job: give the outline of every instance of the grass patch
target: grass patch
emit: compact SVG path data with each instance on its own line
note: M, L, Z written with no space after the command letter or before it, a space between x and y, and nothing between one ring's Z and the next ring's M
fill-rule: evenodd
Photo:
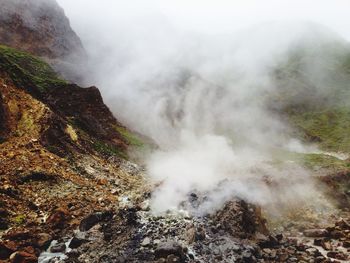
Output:
M341 160L333 156L331 156L324 154L298 154L298 158L300 163L301 163L306 167L312 169L333 169L336 171L340 171L349 170L350 166L350 165L347 161Z
M315 111L301 112L291 115L290 118L291 123L301 131L302 138L307 141L317 141L322 149L338 152L350 152L350 109L346 107L342 108L332 109L326 109L322 111Z
M26 216L24 215L19 215L15 217L12 219L12 222L17 225L21 225L25 223L26 219Z
M2 45L0 45L0 69L7 73L10 76L14 83L24 89L31 88L35 88L42 93L46 91L50 88L52 88L67 84L67 82L59 77L48 64L41 59L24 52L19 51L15 49Z
M116 131L122 135L125 140L126 140L129 145L142 148L144 145L143 141L136 135L127 130L125 127L115 126Z
M115 147L101 141L95 141L93 144L93 148L98 152L104 155L115 156L122 157L120 158L127 159L127 157L126 153Z
M321 169L332 170L335 172L350 171L350 163L346 160L342 160L330 155L323 153L300 153L284 150L279 149L274 151L274 159L270 162L277 167L283 168L284 163L292 161L304 167L316 171Z

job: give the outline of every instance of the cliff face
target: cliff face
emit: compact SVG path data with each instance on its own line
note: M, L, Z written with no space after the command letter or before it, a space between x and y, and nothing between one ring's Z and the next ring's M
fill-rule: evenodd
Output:
M65 15L63 9L59 6L55 0L16 0L12 1L6 0L0 0L0 43L41 57L66 79L75 83L84 83L82 71L82 66L86 61L86 54L80 39L72 29L68 19Z
M79 38L71 28L69 21L65 15L63 9L59 6L55 0L16 0L12 1L2 0L0 2L1 7L0 14L0 43L43 57L51 59L64 59L74 55L79 56L85 53L81 42Z

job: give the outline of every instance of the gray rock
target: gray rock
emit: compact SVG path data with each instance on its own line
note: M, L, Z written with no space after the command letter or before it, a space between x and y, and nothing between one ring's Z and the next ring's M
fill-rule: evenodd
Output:
M166 242L160 243L157 247L155 251L155 257L158 258L166 258L170 255L174 255L182 259L185 257L182 246L177 243L178 242L172 241L168 241Z
M304 231L304 235L307 237L326 237L328 235L328 231L325 229L309 229Z
M145 247L150 245L151 243L151 239L148 237L144 238L144 239L141 244L141 246L144 246Z
M64 243L61 243L57 244L51 247L50 250L51 253L60 253L65 252L66 248L66 245Z

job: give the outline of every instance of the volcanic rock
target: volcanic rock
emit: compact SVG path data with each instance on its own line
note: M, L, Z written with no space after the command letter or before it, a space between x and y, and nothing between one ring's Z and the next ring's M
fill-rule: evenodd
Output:
M109 211L105 211L107 212L100 212L92 214L88 216L82 220L79 226L79 230L82 231L87 231L100 222L110 218L114 215Z
M17 244L16 246L15 242L9 241L2 241L4 242L0 242L0 260L4 260L8 258L11 254L17 250Z
M53 246L50 248L50 252L54 253L58 253L63 252L66 250L66 245L64 243L60 243L58 244L57 244Z
M34 254L32 254L22 251L18 251L12 254L11 253L10 259L11 263L37 263L38 259Z
M174 241L168 241L166 242L160 243L157 247L155 251L155 257L158 258L166 258L170 255L173 255L179 257L180 259L184 259L185 255L183 251L183 249L181 245Z
M80 247L83 243L87 242L86 240L82 239L79 238L75 236L76 237L73 237L69 245L69 249L70 248L74 249Z
M304 235L307 237L326 237L328 235L328 231L324 229L309 229L304 231Z
M151 243L151 239L149 237L145 237L141 244L141 246L146 247L150 245Z
M47 220L47 223L53 227L54 228L63 228L65 223L68 219L69 215L69 211L67 209L63 208L58 208L54 210Z
M52 240L52 236L49 234L45 233L41 233L37 235L37 239L36 244L39 248L45 248L43 249L47 248Z

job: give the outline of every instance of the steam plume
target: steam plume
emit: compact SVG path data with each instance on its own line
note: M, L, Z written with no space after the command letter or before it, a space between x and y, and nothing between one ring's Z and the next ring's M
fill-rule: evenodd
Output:
M89 17L78 16L73 4L60 0L73 15L72 19L83 40L92 60L94 75L92 80L101 88L106 101L118 118L130 128L152 139L160 147L146 161L150 179L161 183L153 194L152 207L157 212L183 208L190 192L197 191L206 195L206 199L199 208L199 212L211 212L231 198L237 197L266 206L285 206L300 202L314 202L319 194L308 171L294 163L286 162L276 165L276 157L284 152L297 151L306 152L313 148L292 137L293 131L283 116L277 111L285 105L272 105L281 88L275 80L275 71L290 58L291 52L298 48L317 44L346 43L340 36L325 27L309 22L273 22L249 21L241 27L234 25L232 31L213 30L213 25L208 32L185 26L162 9L154 8L147 12L128 13L128 8L119 3L118 8L125 7L127 15L121 10L111 9L113 5L109 0L95 6L105 11L106 17L97 16L91 20L87 32L85 23L89 23ZM326 75L323 68L313 72L313 61L309 61L305 70L313 83L318 83L319 91L324 90L322 84ZM320 62L328 63L325 58Z

